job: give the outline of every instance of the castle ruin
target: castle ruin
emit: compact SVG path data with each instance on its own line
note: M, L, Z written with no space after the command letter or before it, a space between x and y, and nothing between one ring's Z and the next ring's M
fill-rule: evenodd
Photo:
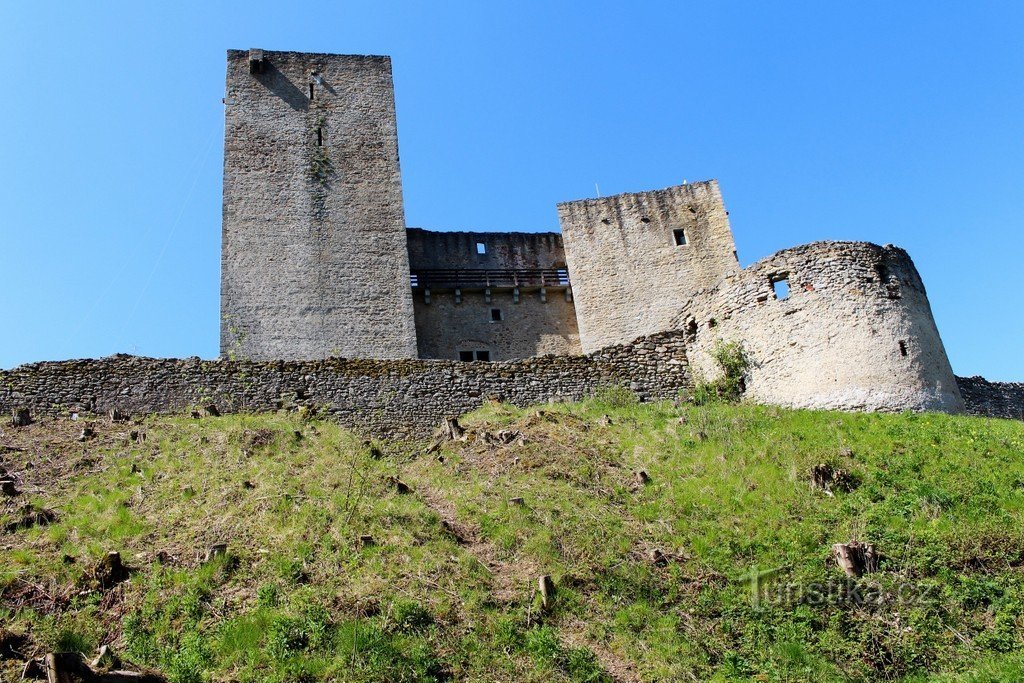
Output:
M684 332L690 364L708 378L716 373L712 354L718 341L741 341L751 362L746 393L757 401L802 407L963 411L964 407L919 275L905 251L864 243L824 242L788 249L741 270L721 193L715 181L559 204L560 233L436 232L405 226L390 59L386 57L229 50L227 71L222 268L221 356L256 360L348 358L508 361L536 356L589 353L666 331Z

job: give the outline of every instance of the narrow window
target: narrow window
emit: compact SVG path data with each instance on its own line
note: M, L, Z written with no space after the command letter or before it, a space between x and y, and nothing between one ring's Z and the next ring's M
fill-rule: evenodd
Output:
M322 128L318 126L317 131L317 145L322 147L323 143L323 135Z
M503 320L502 310L498 308L491 308L491 321L499 321Z
M485 243L481 242L476 242L476 253L481 255L486 254L486 247Z
M484 350L476 351L476 360L481 361L490 361L490 356L489 351Z
M772 285L775 297L778 300L784 300L788 298L790 291L787 277L772 278Z
M900 339L899 346L901 356L906 357L908 356L908 350L906 342Z
M681 228L673 230L674 242L676 246L683 246L687 244L686 234L684 229Z
M309 87L309 100L312 101L314 100L314 84L310 82Z
M459 357L460 361L467 362L474 360L474 355L473 351L459 351Z

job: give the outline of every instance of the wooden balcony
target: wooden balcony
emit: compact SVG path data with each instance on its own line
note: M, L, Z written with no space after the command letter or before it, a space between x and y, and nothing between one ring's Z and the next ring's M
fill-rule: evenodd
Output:
M566 288L570 286L568 270L564 269L417 269L411 270L411 288L416 289L431 289L435 290L456 289L466 290L481 289L493 289Z

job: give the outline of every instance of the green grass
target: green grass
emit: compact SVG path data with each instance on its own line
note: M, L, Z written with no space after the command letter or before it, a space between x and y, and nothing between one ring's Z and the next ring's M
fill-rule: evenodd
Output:
M162 671L173 681L607 681L626 676L641 680L823 680L990 681L1020 679L1024 670L1024 423L929 414L871 415L787 410L711 402L705 405L642 404L613 387L589 402L521 410L494 403L461 420L474 437L427 455L422 444L380 443L383 455L335 425L287 413L202 419L150 418L145 442L127 442L110 426L95 443L31 454L35 467L25 469L42 490L28 499L59 512L58 522L8 535L0 562L0 627L30 636L37 649L91 650L106 642L130 662ZM855 539L875 543L884 555L880 572L848 581L829 558L831 544ZM134 570L130 580L105 593L90 583L92 567L109 550L118 550ZM832 498L809 487L810 468L823 461L846 470L858 484ZM558 591L552 608L544 612L534 591L538 574L552 574ZM478 435L503 429L521 430L526 440L494 446ZM228 541L229 554L202 563L203 551L216 541ZM414 492L401 496L387 480L392 475L408 483ZM648 559L655 548L669 558L663 566ZM472 531L462 539L441 518ZM651 480L639 485L634 473L642 468ZM38 588L62 601L39 600Z

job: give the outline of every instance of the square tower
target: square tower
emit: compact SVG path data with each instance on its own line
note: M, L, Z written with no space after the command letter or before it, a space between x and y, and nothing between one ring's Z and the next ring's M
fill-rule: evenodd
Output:
M227 61L223 225L222 237L221 356L257 359L310 359L332 357L415 358L417 349L406 240L391 65L388 57L230 50Z
M568 268L571 274L582 349L586 354L610 345L627 343L639 337L673 329L673 319L687 300L700 290L714 286L722 277L740 270L729 221L716 180L658 190L562 203L558 207Z

